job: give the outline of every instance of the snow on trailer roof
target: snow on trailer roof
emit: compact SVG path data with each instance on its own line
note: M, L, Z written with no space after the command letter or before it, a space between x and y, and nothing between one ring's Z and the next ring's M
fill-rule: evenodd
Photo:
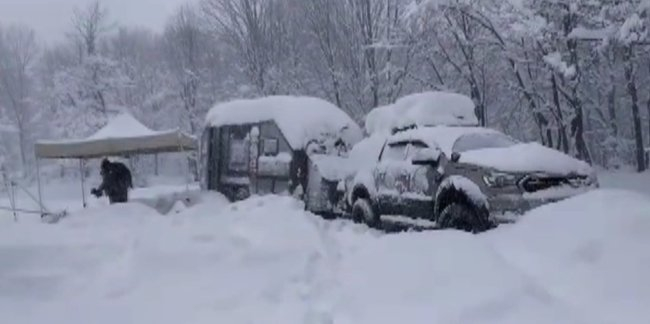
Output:
M479 122L475 114L475 106L472 100L468 97L460 94L447 92L437 92L425 92L412 94L398 99L395 103L375 108L367 115L365 123L367 132L371 134L381 132L389 133L395 129L406 128L412 126L478 126Z
M218 104L209 111L206 120L207 125L215 127L230 125L239 125L257 123L268 121L274 121L280 129L292 148L304 148L310 140L322 138L325 134L341 134L349 144L354 144L362 138L362 132L358 125L343 111L336 106L324 100L312 97L284 96L272 96L254 99L240 99Z

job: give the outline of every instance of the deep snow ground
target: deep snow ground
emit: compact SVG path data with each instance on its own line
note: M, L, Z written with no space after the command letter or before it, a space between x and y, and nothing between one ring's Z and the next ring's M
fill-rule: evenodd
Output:
M451 231L384 234L344 221L325 221L302 210L301 204L287 197L261 197L230 205L214 194L205 203L169 216L160 216L154 210L136 203L120 206L98 206L72 215L55 226L26 221L0 223L0 322L5 323L242 323L375 323L650 323L650 222L650 199L646 194L605 188L580 197L534 210L520 221L477 236ZM614 176L602 182L604 187L623 186ZM630 177L642 192L650 188L636 177Z
M641 173L641 174L633 172L622 171L616 172L603 172L598 173L600 183L603 188L629 190L645 194L650 196L650 172Z

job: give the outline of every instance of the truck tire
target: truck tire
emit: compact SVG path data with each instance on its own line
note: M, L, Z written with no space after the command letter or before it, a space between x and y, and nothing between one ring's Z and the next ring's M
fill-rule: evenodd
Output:
M439 227L446 229L454 229L468 232L476 234L486 231L492 228L492 224L489 220L489 216L487 211L482 211L469 205L464 203L454 202L447 206L440 214L438 218Z
M359 198L354 202L352 210L352 217L355 222L362 222L366 223L370 227L375 228L379 226L380 222L380 216L375 211L371 203L368 199L364 198Z

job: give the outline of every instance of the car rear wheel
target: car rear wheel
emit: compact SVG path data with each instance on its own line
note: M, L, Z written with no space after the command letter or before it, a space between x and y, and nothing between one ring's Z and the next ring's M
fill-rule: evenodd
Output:
M439 226L443 228L454 229L469 232L474 234L486 231L493 227L489 220L489 216L487 212L482 212L466 204L460 203L453 203L444 208L438 219Z
M377 227L380 223L380 216L375 211L370 201L364 198L361 198L356 200L353 206L352 211L352 217L355 222L362 222L366 223L369 227Z

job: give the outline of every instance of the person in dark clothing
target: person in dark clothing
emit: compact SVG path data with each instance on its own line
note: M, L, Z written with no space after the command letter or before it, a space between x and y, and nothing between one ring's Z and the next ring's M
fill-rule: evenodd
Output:
M102 177L102 182L100 186L91 190L91 193L98 198L105 194L108 197L111 204L118 203L124 203L128 201L128 190L133 188L131 172L124 164L117 162L111 162L107 159L104 159L101 164L101 169L100 173Z

